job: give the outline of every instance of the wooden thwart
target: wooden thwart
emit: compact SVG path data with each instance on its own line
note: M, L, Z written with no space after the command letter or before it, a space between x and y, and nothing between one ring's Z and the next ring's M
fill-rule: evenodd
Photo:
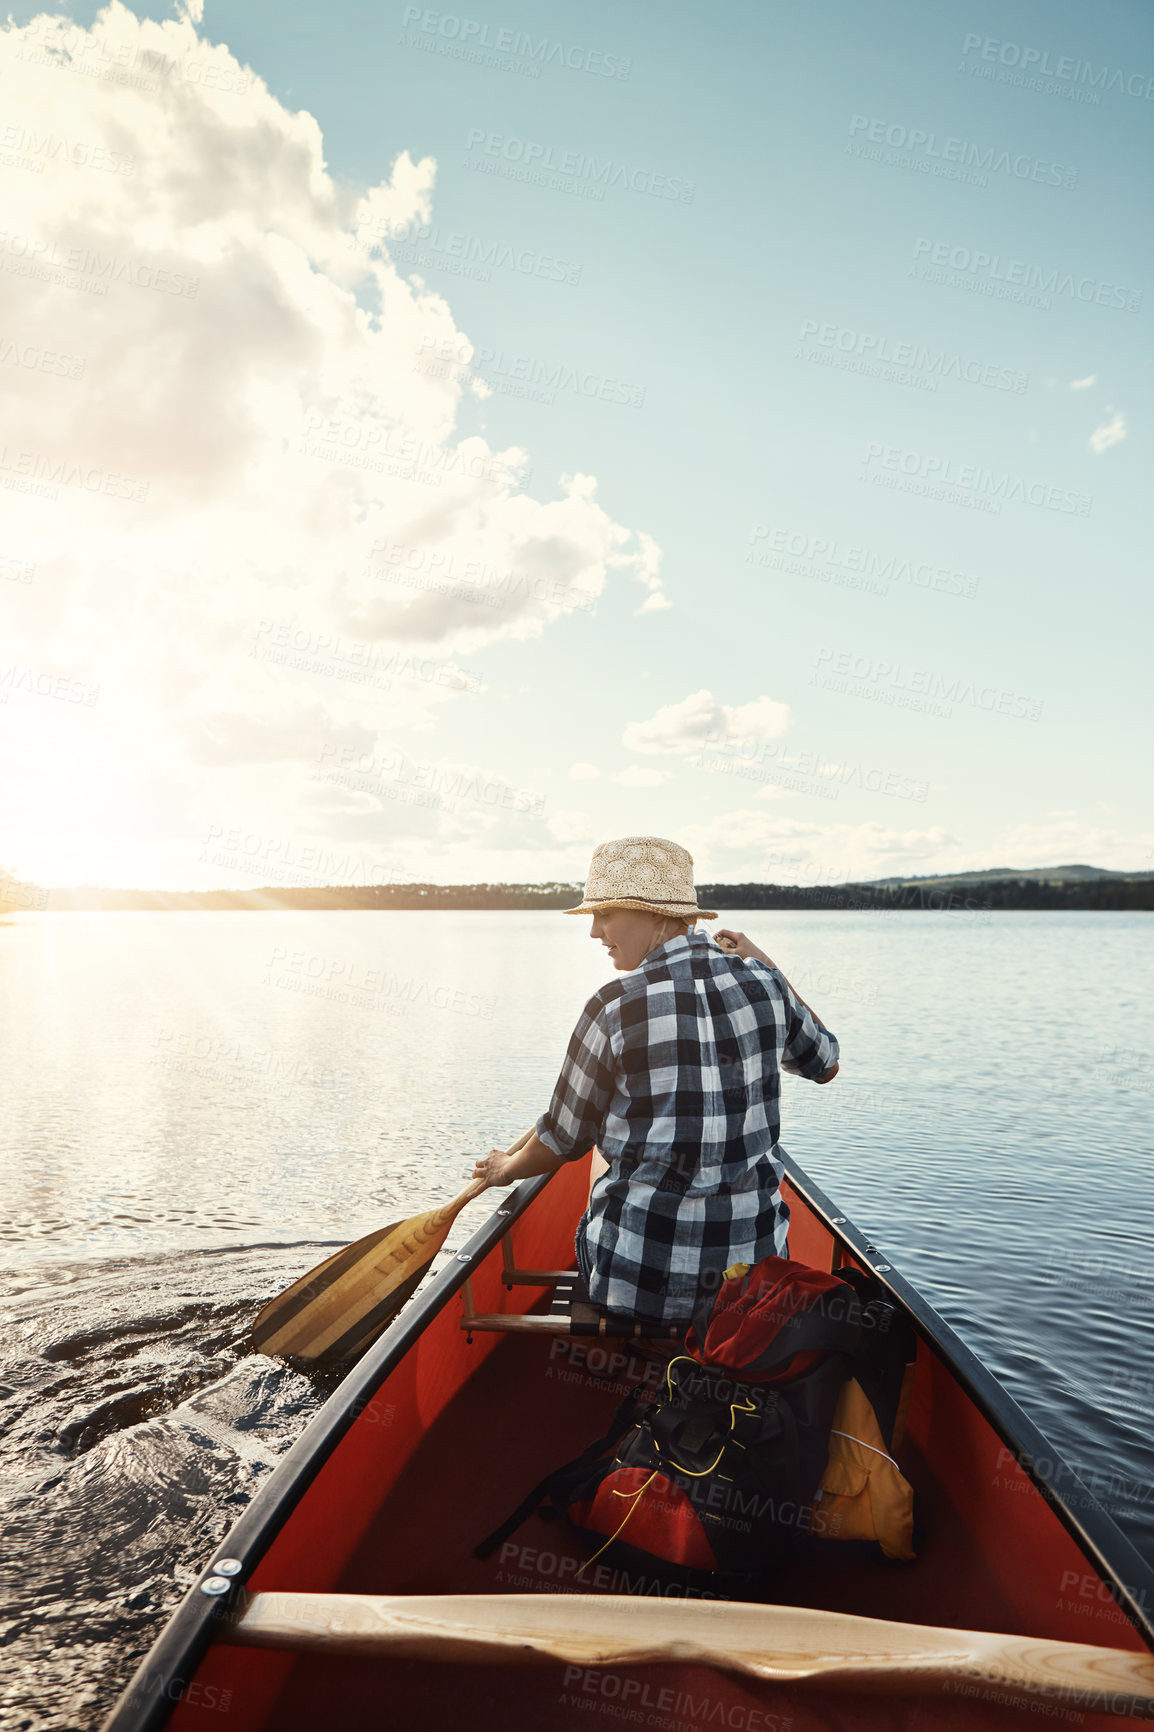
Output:
M1088 1711L1154 1719L1154 1655L1050 1640L901 1623L810 1609L728 1602L659 1601L616 1595L460 1595L409 1597L269 1592L249 1597L240 1619L220 1639L235 1644L446 1663L539 1664L558 1662L581 1666L704 1665L767 1681L865 1692L928 1693L957 1690L962 1683L1035 1697L1058 1697Z
M508 1240L503 1238L504 1268L502 1279L507 1291L522 1285L551 1289L550 1309L546 1312L512 1312L482 1313L476 1312L471 1277L463 1282L461 1328L469 1333L512 1333L616 1339L680 1340L684 1333L684 1326L668 1326L606 1316L601 1308L591 1303L582 1278L576 1271L523 1270L516 1268L508 1248Z

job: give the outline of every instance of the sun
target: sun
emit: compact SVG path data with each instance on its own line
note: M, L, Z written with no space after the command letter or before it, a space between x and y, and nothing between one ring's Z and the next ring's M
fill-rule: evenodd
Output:
M149 815L124 753L109 749L108 739L95 731L61 727L57 716L33 708L34 698L25 706L19 729L14 729L0 748L0 773L6 789L0 867L19 881L50 888L89 884L129 887L140 882L148 848Z

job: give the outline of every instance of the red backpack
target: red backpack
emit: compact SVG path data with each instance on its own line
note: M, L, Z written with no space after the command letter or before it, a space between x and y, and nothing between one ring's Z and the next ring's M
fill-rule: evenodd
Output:
M609 1431L578 1458L550 1476L476 1553L486 1557L534 1510L560 1516L604 1541L595 1558L612 1546L612 1562L627 1568L657 1569L691 1592L709 1588L731 1598L755 1596L778 1565L815 1540L838 1537L838 1523L829 1519L817 1492L831 1458L831 1426L844 1390L864 1388L886 1441L892 1438L906 1363L913 1358L914 1335L874 1277L856 1270L831 1275L791 1260L770 1257L751 1269L739 1264L697 1312L681 1353L664 1368L657 1387L635 1390L618 1409ZM594 1557L575 1578L579 1586Z

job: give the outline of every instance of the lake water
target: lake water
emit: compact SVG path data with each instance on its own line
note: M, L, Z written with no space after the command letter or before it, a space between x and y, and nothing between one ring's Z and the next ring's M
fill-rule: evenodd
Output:
M257 1306L335 1245L462 1190L477 1152L511 1143L543 1110L579 1006L612 973L583 922L544 912L28 914L0 924L0 1046L5 1062L0 1201L3 1555L14 1561L8 1631L16 1657L0 1686L0 1726L93 1727L186 1583L327 1391L327 1383L244 1353L244 1332ZM784 1079L783 1145L949 1320L1083 1475L1144 1554L1154 1561L1154 919L1149 914L936 912L726 913L769 952L842 1043L841 1075L826 1089ZM486 1198L461 1216L452 1243L464 1239L493 1204Z

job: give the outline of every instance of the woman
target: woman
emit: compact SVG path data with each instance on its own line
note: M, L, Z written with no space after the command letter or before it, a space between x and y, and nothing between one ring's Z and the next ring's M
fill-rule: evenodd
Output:
M574 1030L552 1099L527 1142L512 1155L495 1149L476 1164L475 1176L498 1186L552 1170L598 1146L609 1166L594 1183L576 1238L577 1260L593 1301L611 1313L660 1325L687 1325L700 1296L716 1288L726 1267L787 1253L788 1211L779 1191L783 1170L778 1151L780 1075L782 1069L824 1084L838 1072L838 1045L767 956L740 933L721 930L725 951L693 926L717 915L697 906L691 855L663 838L630 837L601 844L594 852L582 904L566 913L592 913L591 936L604 944L619 975L589 999Z

